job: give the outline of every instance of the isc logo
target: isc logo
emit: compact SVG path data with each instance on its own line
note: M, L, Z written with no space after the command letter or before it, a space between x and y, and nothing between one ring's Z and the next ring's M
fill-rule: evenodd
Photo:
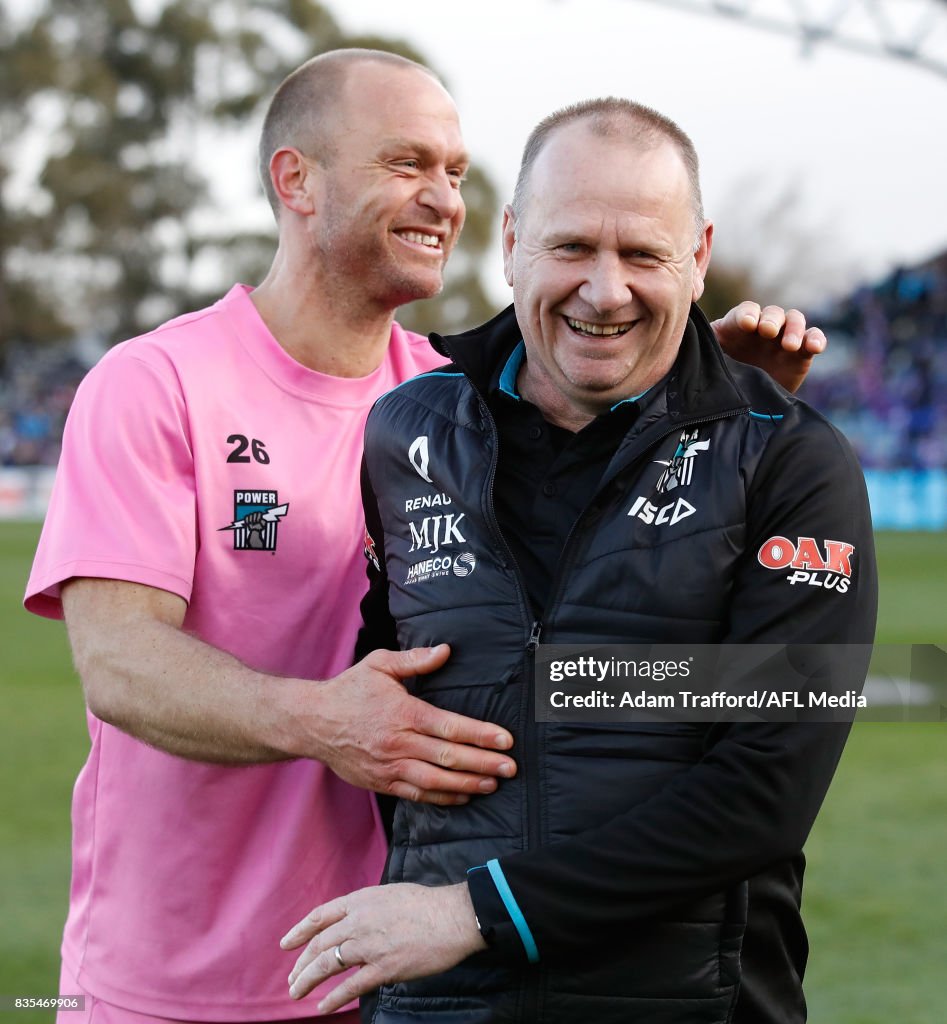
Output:
M680 498L662 506L657 506L651 502L647 501L645 497L638 496L629 510L628 515L635 517L647 524L660 525L664 524L673 525L696 512L696 508L684 499Z

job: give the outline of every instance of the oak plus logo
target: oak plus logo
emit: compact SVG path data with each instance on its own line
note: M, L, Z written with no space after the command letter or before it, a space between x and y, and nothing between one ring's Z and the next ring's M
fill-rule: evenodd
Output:
M784 578L792 585L801 584L821 587L843 595L849 588L853 571L851 562L855 549L850 543L834 540L819 541L811 537L799 537L794 541L789 538L777 535L764 542L757 554L758 562L765 568L776 571L790 568L794 570Z
M421 478L428 483L434 483L428 473L429 463L429 440L427 435L421 435L416 438L408 448L408 458L411 464Z

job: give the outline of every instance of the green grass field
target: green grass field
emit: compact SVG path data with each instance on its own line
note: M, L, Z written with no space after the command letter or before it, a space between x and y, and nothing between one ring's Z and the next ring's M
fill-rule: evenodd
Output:
M947 726L941 723L867 723L857 725L809 844L805 907L812 949L807 985L812 1024L940 1024L947 1016L942 977L947 884L947 797L943 783L947 743ZM67 899L69 859L69 802L72 783L88 745L79 685L71 668L63 626L27 615L19 605L39 527L0 522L0 739L4 768L0 804L0 995L54 995L58 976L58 947ZM936 643L947 648L947 534L888 534L877 537L882 586L878 641L887 644ZM0 1013L21 1024L50 1019L50 1014Z

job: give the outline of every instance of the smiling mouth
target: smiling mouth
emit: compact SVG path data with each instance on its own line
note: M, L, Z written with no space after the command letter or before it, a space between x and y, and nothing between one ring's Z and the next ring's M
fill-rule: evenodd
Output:
M435 253L439 253L443 252L442 239L436 235L432 234L423 233L411 230L399 230L394 232L397 236L403 240L423 247Z
M624 323L603 325L587 322L565 317L567 323L573 331L581 335L591 337L615 337L625 334L634 325L634 321Z

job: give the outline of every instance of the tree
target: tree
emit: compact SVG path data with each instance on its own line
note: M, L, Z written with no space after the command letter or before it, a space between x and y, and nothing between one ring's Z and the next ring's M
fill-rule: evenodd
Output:
M7 341L42 343L77 334L94 334L110 343L146 330L170 316L205 304L237 279L253 283L263 276L275 246L275 229L262 199L244 216L225 195L243 178L252 196L252 133L274 88L291 69L310 56L341 46L356 45L392 50L424 62L404 41L344 35L328 10L313 0L229 0L171 0L148 19L127 0L43 0L27 23L16 24L4 0L0 4L0 357ZM445 330L468 326L491 312L479 279L479 263L495 220L496 196L487 176L475 170L465 188L469 222L455 254L445 293L405 322L434 323Z
M792 177L747 175L734 183L713 213L716 230L706 296L701 305L720 314L742 299L753 298L767 304L809 307L845 290L858 279L858 273L839 252L838 231L824 215L820 216L801 173Z

